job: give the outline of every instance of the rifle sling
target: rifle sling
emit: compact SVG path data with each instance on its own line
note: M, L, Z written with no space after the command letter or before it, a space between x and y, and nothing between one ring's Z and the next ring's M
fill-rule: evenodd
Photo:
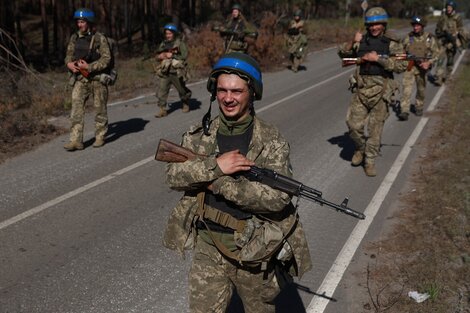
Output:
M198 193L198 200L199 204L196 214L203 219L209 220L222 226L230 228L238 232L243 232L246 224L246 220L239 220L229 214L219 210L211 207L207 205L203 202L199 202L205 200L205 192Z
M205 192L201 192L197 194L198 207L196 213L200 220L204 225L211 239L218 250L225 256L235 261L240 262L238 255L234 252L233 252L226 248L224 244L223 244L218 240L215 237L207 224L204 220L204 218L211 220L208 216L217 216L217 213L212 213L206 214L206 211L210 211L212 210L221 212L220 211L209 207L204 203L205 197ZM228 223L229 218L225 219ZM214 221L212 221L218 223L220 222ZM224 214L226 213L220 212Z

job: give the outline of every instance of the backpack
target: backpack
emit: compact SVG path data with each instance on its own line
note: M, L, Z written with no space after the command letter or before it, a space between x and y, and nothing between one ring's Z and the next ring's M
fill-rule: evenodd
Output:
M108 69L108 73L105 73L101 74L100 81L104 84L110 86L114 85L117 79L118 75L117 71L115 67L115 60L116 56L118 53L118 46L116 40L101 33L99 33L103 36L104 36L107 42L110 49L111 59L110 64Z

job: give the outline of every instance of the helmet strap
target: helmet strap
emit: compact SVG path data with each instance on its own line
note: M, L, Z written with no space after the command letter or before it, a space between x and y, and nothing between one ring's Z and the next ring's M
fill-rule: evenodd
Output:
M211 109L212 103L215 99L215 94L214 92L211 96L209 107L207 113L203 116L202 121L203 133L207 136L211 135L210 134L209 132L211 121Z

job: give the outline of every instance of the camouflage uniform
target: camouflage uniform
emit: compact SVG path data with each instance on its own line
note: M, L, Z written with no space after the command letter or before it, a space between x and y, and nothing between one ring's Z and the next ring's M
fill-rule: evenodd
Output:
M295 21L297 20L292 20L289 25L289 29L286 40L286 45L290 56L290 60L292 64L291 69L295 72L297 72L299 67L303 61L305 56L307 52L307 47L308 41L306 36L303 32L304 20Z
M166 59L158 62L156 69L156 73L159 78L159 86L156 95L158 99L158 106L163 109L166 109L168 96L171 85L175 87L184 106L188 104L192 94L190 90L187 88L185 83L187 79L188 73L186 60L188 56L188 49L186 44L181 38L177 37L172 41L163 41L159 46L157 50L157 54L170 50L176 51L173 54L172 59Z
M212 121L208 135L204 135L201 127L195 127L183 135L182 146L209 157L202 157L182 163L170 163L167 168L167 181L172 189L184 191L184 195L171 213L164 236L164 245L168 248L177 250L183 253L184 249L195 248L189 281L190 285L190 308L192 313L225 312L233 291L235 287L243 302L246 313L263 312L274 312L272 301L280 290L272 263L272 256L264 269L260 263L255 266L242 265L223 255L214 245L204 230L197 229L194 223L198 220L197 211L199 206L197 195L204 190L208 182L212 182L213 193L242 207L244 211L254 214L252 218L266 215L284 231L288 231L292 225L296 225L291 235L286 238L293 251L294 262L289 268L289 272L300 277L312 267L304 232L295 211L289 211L290 196L284 193L257 182L252 182L241 176L237 178L223 174L217 164L216 157L218 150L216 135L221 123L220 116ZM281 174L288 176L292 176L289 159L289 147L276 128L254 117L253 122L253 132L246 157L254 161L257 166L272 169ZM224 239L223 242L234 242L237 232L230 234L211 233ZM237 248L232 246L232 251L238 252Z
M358 65L354 75L357 86L354 93L347 113L346 122L349 128L349 132L350 136L355 143L356 151L365 154L365 166L367 175L367 165L375 165L375 160L379 154L382 133L385 122L389 115L388 106L391 101L393 92L396 88L396 83L393 79L393 72L403 72L407 66L407 61L399 61L392 57L382 56L375 65L378 69L382 68L383 75L362 75L360 71L365 70L370 66L371 62L366 62ZM361 43L354 43L351 49L348 49L348 43L344 44L340 49L338 53L340 57L359 57L358 52L369 44L368 34L364 34ZM381 41L385 40L389 41L388 54L391 55L404 53L403 46L397 36L390 32L386 31L377 39ZM368 137L365 134L365 127L367 123Z
M104 139L108 128L107 104L108 96L108 88L106 84L100 82L101 74L106 72L110 65L112 57L109 45L105 36L98 32L91 34L84 35L77 32L71 36L66 53L65 64L76 60L75 56L76 52L76 45L78 38L82 39L87 36L94 36L93 43L92 51L96 52L96 60L90 60L88 69L89 75L87 78L80 74L74 74L70 80L73 84L72 97L72 108L70 117L71 123L71 127L70 142L83 143L83 135L85 107L86 100L92 95L95 112L95 139Z
M248 43L245 38L252 37L256 37L256 32L254 28L249 24L240 12L240 16L236 19L231 16L229 16L224 27L218 28L218 30L225 39L224 45L225 53L236 52L246 53L248 47Z
M410 105L411 95L415 81L417 90L416 95L415 112L422 112L424 105L424 101L426 82L426 76L427 70L420 68L418 62L414 61L410 61L407 70L404 74L402 82L403 87L401 105L401 113L409 113L410 109ZM434 64L437 60L439 52L439 47L436 38L432 35L426 32L418 34L411 32L403 39L402 42L407 53L417 57L429 57L431 64Z
M454 11L450 15L443 13L436 26L435 33L437 38L439 39L440 47L439 57L435 73L435 82L439 85L445 81L453 70L454 60L457 50L464 45L467 39L468 35L464 28L462 17Z

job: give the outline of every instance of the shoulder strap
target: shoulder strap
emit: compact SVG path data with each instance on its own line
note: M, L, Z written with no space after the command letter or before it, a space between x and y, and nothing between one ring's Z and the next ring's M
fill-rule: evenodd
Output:
M92 51L95 39L95 34L94 34L91 39L89 49L89 53L91 53L91 51Z

